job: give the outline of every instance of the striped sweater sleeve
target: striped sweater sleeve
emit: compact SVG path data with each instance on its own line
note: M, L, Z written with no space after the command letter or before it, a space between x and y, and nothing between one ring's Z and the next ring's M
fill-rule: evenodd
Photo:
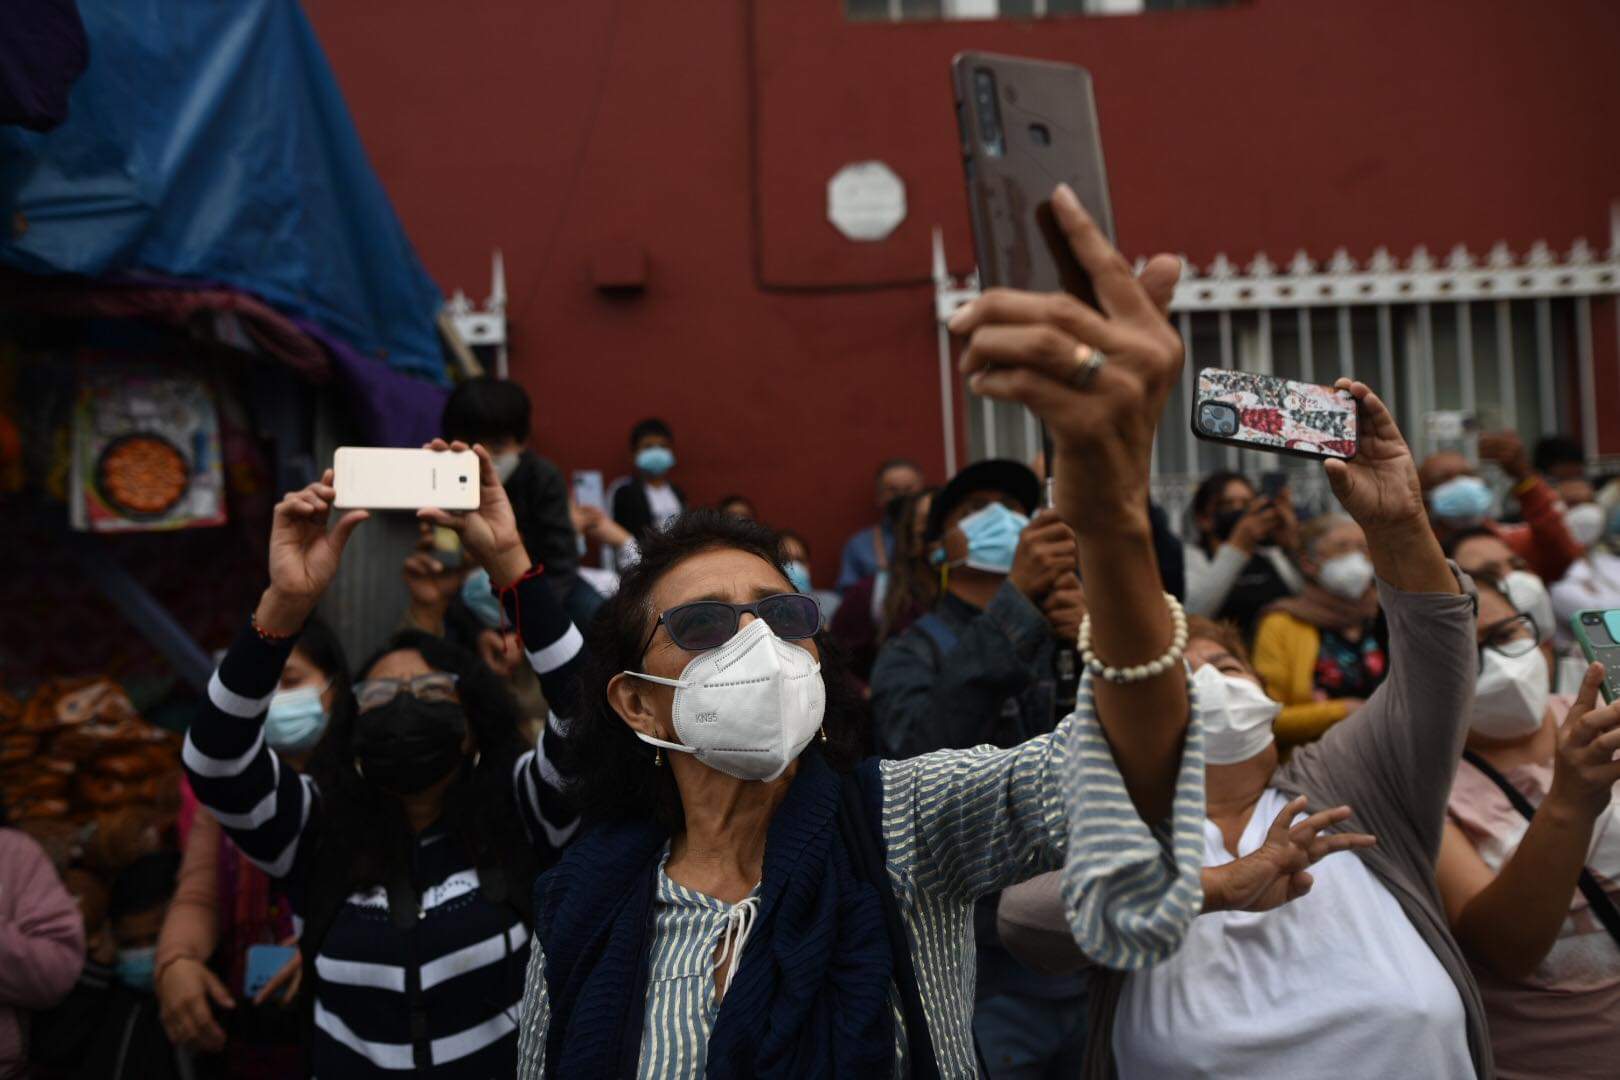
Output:
M550 712L535 749L522 754L514 768L514 789L529 837L537 846L560 849L576 832L579 819L564 797L565 778L557 767L558 753L570 719L575 715L579 701L579 673L585 656L583 637L541 576L535 575L522 580L500 597L510 623L517 627L527 658L539 678Z
M1174 953L1202 905L1200 882L1204 820L1203 739L1196 701L1183 748L1171 818L1153 829L1138 817L1096 714L1089 675L1081 686L1076 710L1051 733L1006 750L987 748L940 752L884 764L884 828L891 874L920 891L944 894L965 903L1061 866L1065 912L1078 946L1098 964L1128 970L1150 966Z
M187 732L182 760L194 792L246 856L273 878L285 878L292 870L310 820L314 791L311 781L283 764L264 741L263 719L295 640L272 644L263 640L250 626L244 626L209 682L206 707Z

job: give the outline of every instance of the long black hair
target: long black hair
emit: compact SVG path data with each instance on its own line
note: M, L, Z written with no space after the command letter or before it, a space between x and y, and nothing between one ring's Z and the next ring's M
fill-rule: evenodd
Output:
M778 534L758 523L703 509L686 512L663 529L651 531L640 544L640 560L621 579L619 590L599 611L589 628L579 715L571 722L566 740L565 772L574 778L568 790L571 800L586 819L642 819L653 817L675 832L683 825L682 807L671 769L654 765L654 750L640 741L608 701L607 684L621 671L642 669L642 649L657 617L652 608L652 594L658 582L678 564L695 555L717 549L739 550L759 557L783 577L784 592L793 591L783 567ZM825 632L816 635L826 692L823 754L834 769L848 770L861 755L864 742L862 702L837 647Z
M523 830L513 791L513 773L516 761L526 748L518 732L522 711L499 678L473 654L426 632L408 629L395 635L361 670L368 673L384 655L399 651L415 651L435 670L457 676L457 692L476 744L476 760L465 764L446 792L441 822L450 839L475 866L510 865L520 867L532 864L533 850ZM341 704L335 703L327 731L310 762L309 773L319 787L322 801L322 873L347 873L346 891L408 878L413 837L400 801L360 775L355 767L354 732L356 712L352 694L345 694ZM514 901L523 902L528 879L514 876Z

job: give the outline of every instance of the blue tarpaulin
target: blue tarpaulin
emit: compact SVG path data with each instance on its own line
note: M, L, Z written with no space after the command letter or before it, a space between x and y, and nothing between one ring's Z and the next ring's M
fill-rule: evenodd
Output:
M0 127L0 261L34 274L70 273L94 277L145 274L226 285L256 295L299 321L311 324L365 356L443 384L445 372L435 320L442 296L419 260L365 156L351 117L311 26L295 0L79 0L90 47L90 67L72 90L67 121L47 135Z

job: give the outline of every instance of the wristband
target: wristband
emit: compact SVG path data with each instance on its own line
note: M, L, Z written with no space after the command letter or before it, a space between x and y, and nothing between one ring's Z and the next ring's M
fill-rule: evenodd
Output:
M1090 648L1091 620L1089 613L1083 618L1078 636L1077 647L1086 668L1094 677L1100 677L1117 686L1146 681L1159 676L1181 661L1188 641L1187 619L1182 604L1167 591L1164 595L1172 617L1173 629L1172 642L1165 653L1148 663L1121 668L1105 665Z
M497 590L497 598L501 601L502 623L499 630L503 633L507 630L505 600L508 593L512 594L514 608L516 612L514 620L517 624L513 628L521 634L521 603L520 596L516 591L520 585L532 579L541 577L544 573L544 563L536 563L523 575Z

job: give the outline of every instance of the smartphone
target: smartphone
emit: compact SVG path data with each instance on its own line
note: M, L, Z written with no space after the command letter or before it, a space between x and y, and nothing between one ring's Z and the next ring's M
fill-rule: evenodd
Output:
M1192 406L1191 429L1201 439L1257 450L1315 459L1331 457L1347 460L1355 458L1359 441L1356 404L1349 392L1262 374L1207 368L1200 372Z
M291 946L262 944L249 946L246 953L243 994L249 1000L256 996L296 953L297 949Z
M1065 290L1096 306L1096 296L1090 279L1075 257L1053 214L1049 199L1058 182L1066 182L1112 242L1114 229L1090 72L1075 65L966 51L953 58L952 71L973 236L981 285L1040 291Z
M606 506L602 471L595 470L575 470L572 475L573 498L576 504L582 507L592 507L606 511Z
M1620 609L1603 610L1583 610L1576 613L1571 620L1574 635L1588 661L1595 661L1604 664L1605 675L1601 690L1606 702L1614 702L1620 695Z
M342 509L417 509L426 507L464 511L477 509L480 503L479 460L474 451L437 451L391 448L339 447L334 456L335 507Z
M1284 470L1271 470L1261 475L1260 493L1265 499L1275 502L1289 488L1290 478L1288 472Z

